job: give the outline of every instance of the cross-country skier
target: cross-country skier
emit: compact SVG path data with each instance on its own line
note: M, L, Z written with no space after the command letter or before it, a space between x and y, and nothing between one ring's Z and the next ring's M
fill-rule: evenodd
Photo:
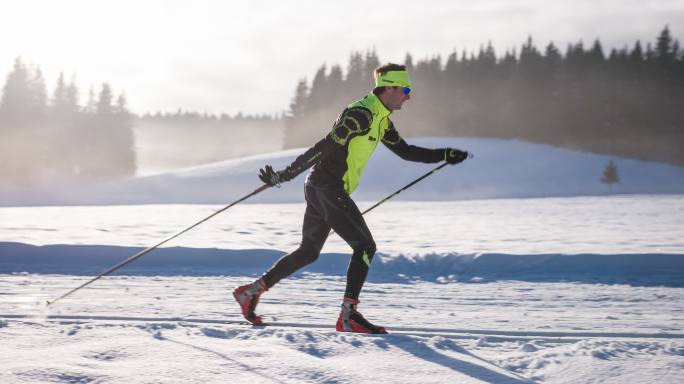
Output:
M260 170L259 178L265 183L272 186L291 180L308 168L313 167L305 182L305 199L307 204L303 221L302 240L298 249L280 259L256 281L236 288L233 294L240 306L244 317L253 324L263 324L255 309L261 295L281 280L317 259L331 229L341 236L353 250L347 273L346 289L336 327L336 331L366 333L387 333L384 327L375 325L366 320L357 310L358 298L376 250L376 245L363 217L350 195L356 188L365 165L380 142L404 160L431 163L445 161L451 164L460 163L468 157L467 152L452 148L428 149L407 144L397 131L389 117L392 112L401 109L403 103L410 99L411 83L405 66L391 63L375 68L375 86L371 93L349 105L337 118L330 133L297 158L285 169L276 172L269 164Z

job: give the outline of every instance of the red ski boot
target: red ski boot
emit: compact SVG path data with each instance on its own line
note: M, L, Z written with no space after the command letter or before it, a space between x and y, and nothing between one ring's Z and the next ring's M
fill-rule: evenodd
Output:
M340 332L367 333L374 334L388 334L384 327L374 325L365 319L356 309L359 300L345 297L343 301L342 308L337 321L336 330Z
M262 325L263 322L260 316L256 315L254 311L259 300L261 294L268 289L262 278L260 278L252 283L240 286L234 289L233 294L235 299L241 307L242 314L246 320L255 325Z

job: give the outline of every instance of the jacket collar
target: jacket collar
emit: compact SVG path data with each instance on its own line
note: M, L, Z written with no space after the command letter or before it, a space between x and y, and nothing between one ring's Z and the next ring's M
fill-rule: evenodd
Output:
M376 114L382 117L387 117L393 112L385 106L382 102L374 93L370 92L367 96L367 97L371 102L373 106L374 111L373 109L374 114Z

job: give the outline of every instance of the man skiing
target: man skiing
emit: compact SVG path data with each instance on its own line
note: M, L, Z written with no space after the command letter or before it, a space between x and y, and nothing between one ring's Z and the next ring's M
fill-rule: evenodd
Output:
M467 152L452 148L428 149L407 144L399 134L389 117L392 112L401 109L403 103L410 99L411 83L405 66L391 63L375 68L375 88L363 98L350 104L337 118L330 133L297 158L285 169L276 172L269 164L260 170L259 178L265 183L272 186L291 180L308 168L313 167L305 182L305 199L307 204L303 221L302 240L298 249L280 259L256 281L236 288L233 294L247 320L256 325L263 324L261 317L254 312L261 295L281 280L317 259L331 229L349 244L353 251L347 273L346 289L336 327L336 331L380 334L387 333L384 327L375 325L366 320L357 310L359 294L366 279L376 248L372 235L355 203L350 196L357 186L363 169L380 141L393 152L405 160L429 163L445 161L451 164L460 163L468 157Z

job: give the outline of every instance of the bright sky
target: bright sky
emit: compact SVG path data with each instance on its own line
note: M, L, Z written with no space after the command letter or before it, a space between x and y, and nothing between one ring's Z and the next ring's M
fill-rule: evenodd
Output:
M70 0L56 1L25 0L0 2L0 77L10 71L16 56L41 66L51 90L61 70L68 77L75 73L84 100L89 86L108 81L118 92L125 91L133 112L191 110L215 113L277 113L287 109L298 80L303 77L311 79L319 65L340 63L345 69L351 52L375 48L382 62L402 62L408 51L418 60L440 54L444 58L457 49L475 50L490 39L500 54L507 48L519 47L530 34L540 47L552 40L564 50L567 43L582 40L588 45L598 36L607 48L631 45L638 39L649 43L667 23L677 39L684 35L684 0L393 0L389 1L275 0L226 1L214 0L145 0Z

